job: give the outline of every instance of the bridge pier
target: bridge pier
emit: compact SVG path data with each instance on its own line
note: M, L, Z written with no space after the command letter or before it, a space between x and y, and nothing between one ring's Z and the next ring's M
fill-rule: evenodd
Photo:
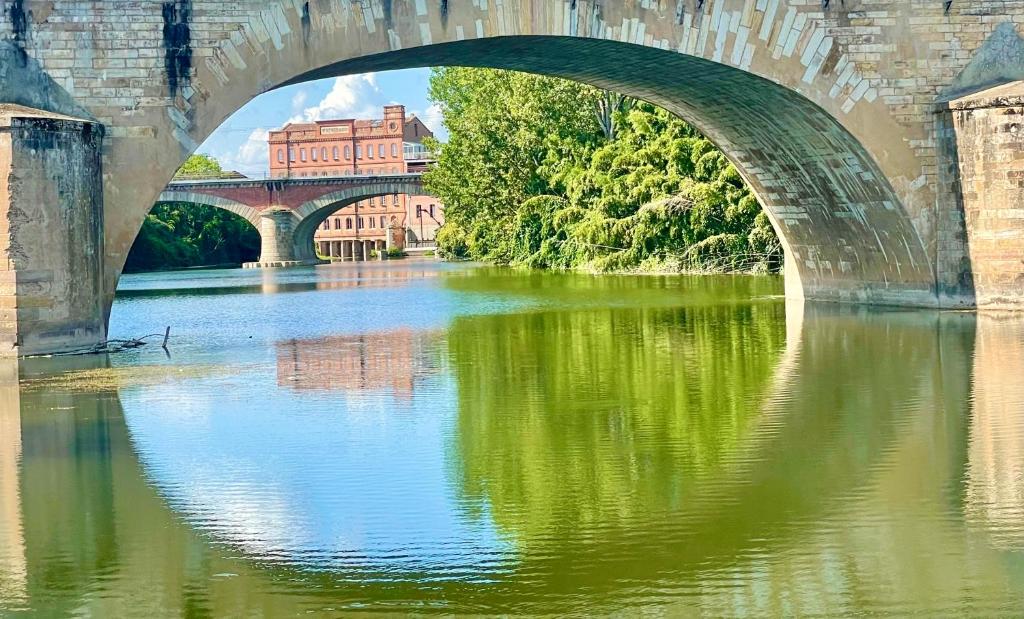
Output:
M1024 308L1024 82L1018 81L981 91L952 101L949 105L953 118L962 201L966 228L967 253L970 259L976 301L978 308Z
M261 213L258 228L261 238L261 254L258 262L245 263L242 268L271 268L314 265L322 262L317 258L302 254L299 250L296 243L296 218L293 210L287 208L279 207L265 210ZM305 253L312 254L312 247Z
M103 287L104 229L101 150L103 126L89 121L14 105L0 105L0 356L7 357L55 353L92 347L106 341L108 311Z

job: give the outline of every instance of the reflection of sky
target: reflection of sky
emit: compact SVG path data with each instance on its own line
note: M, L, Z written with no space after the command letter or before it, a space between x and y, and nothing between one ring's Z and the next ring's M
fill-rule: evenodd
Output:
M457 396L453 377L443 374L420 378L413 395L399 398L388 388L375 391L300 391L277 385L277 342L408 328L416 331L445 327L456 314L510 311L524 301L453 291L442 285L440 275L459 266L404 263L267 271L197 271L125 277L112 314L112 337L140 336L171 326L170 362L155 345L113 359L126 370L137 364L212 364L228 368L227 374L120 390L126 419L146 472L170 503L195 526L259 559L280 560L315 568L358 569L386 572L427 571L442 578L481 577L482 564L501 563L513 549L499 537L485 509L461 504L452 473ZM244 375L229 369L246 367Z
M260 370L256 375L206 380L142 389L122 391L126 419L146 472L172 505L195 526L259 559L280 560L317 568L348 568L387 572L415 571L440 572L451 578L480 574L479 563L492 563L513 549L500 538L488 517L472 519L461 507L450 477L449 457L456 414L455 386L450 376L430 377L409 402L398 401L385 392L362 393L355 397L335 397L278 390L273 372Z

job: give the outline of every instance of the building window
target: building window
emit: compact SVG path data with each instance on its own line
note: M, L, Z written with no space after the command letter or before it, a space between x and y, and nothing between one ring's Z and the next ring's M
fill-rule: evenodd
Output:
M370 197L369 200L369 205L370 207L374 207L375 205L375 197Z
M284 149L278 149L277 154L277 159L278 163L284 163L285 158L284 155Z
M289 147L290 161L295 162L296 160L296 152L294 147Z
M374 217L370 217L369 220L369 227L372 229L376 227L376 220Z
M429 213L431 218L434 218L434 213L435 205L433 204L432 203L429 207Z
M323 224L323 229L326 230L330 230L330 222L329 220L325 220Z
M340 152L338 147L334 146L332 152L334 161L338 161L340 158Z
M395 159L398 155L398 150L397 143L392 143L391 146L391 157Z
M381 229L386 228L386 223L385 216L381 215L383 216L380 216L380 227L383 228Z
M352 229L352 219L353 218L350 217L346 218L346 227L347 231Z
M344 154L345 160L351 160L351 147L347 144L344 149Z
M385 159L385 148L384 144L380 144L378 147L378 154L381 159Z
M327 148L322 146L321 151L321 160L323 161L327 161L328 157L327 152Z
M302 148L301 150L300 148L300 157L301 161L305 162L307 159L306 149Z
M367 157L370 159L374 159L374 148L372 144L367 147Z
M311 151L311 160L313 161L317 161L318 157L317 158L318 153L316 148L312 148Z
M338 231L341 227L340 218L334 218L334 229Z
M417 205L416 210L416 217L421 219L422 215L422 207L421 205Z

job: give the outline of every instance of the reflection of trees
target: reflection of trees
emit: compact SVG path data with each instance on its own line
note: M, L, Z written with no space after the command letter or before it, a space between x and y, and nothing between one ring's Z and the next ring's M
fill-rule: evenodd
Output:
M498 523L525 539L550 533L554 527L601 522L622 522L674 507L695 479L722 468L722 458L748 434L758 413L757 402L779 356L785 338L781 304L769 304L735 309L720 306L690 309L635 309L541 313L466 318L455 321L448 340L459 381L459 444L464 492L475 500L490 502Z
M944 367L940 350L961 360L970 353L957 334L940 338L936 314L855 313L827 308L810 311L781 368L792 377L773 376L783 340L777 306L646 310L465 319L455 324L450 345L460 391L459 441L464 492L475 504L484 505L523 551L519 573L533 576L537 591L571 599L572 591L585 585L595 606L621 601L628 588L658 581L663 596L764 554L769 545L774 556L798 549L808 531L846 506L844 500L869 484L876 467L901 436L899 429L913 410L942 410L963 419L964 368ZM794 589L793 574L772 573L760 593L772 596ZM937 472L955 474L947 460L957 455L943 450ZM852 546L839 551L854 558L864 549ZM857 566L843 577L864 577Z

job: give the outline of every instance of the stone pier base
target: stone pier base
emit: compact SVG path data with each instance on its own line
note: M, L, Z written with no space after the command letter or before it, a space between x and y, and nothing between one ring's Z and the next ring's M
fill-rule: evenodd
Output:
M956 139L961 191L976 301L979 309L1024 308L1024 82L1014 82L959 98L949 103Z
M18 106L0 104L0 357L55 353L91 347L106 341L106 317L102 285L104 238L101 148L103 127L95 123Z
M261 238L261 255L258 262L244 263L242 268L274 268L315 265L324 262L314 258L300 258L296 250L295 233L296 218L292 210L285 208L273 208L263 212L260 218L259 230Z

